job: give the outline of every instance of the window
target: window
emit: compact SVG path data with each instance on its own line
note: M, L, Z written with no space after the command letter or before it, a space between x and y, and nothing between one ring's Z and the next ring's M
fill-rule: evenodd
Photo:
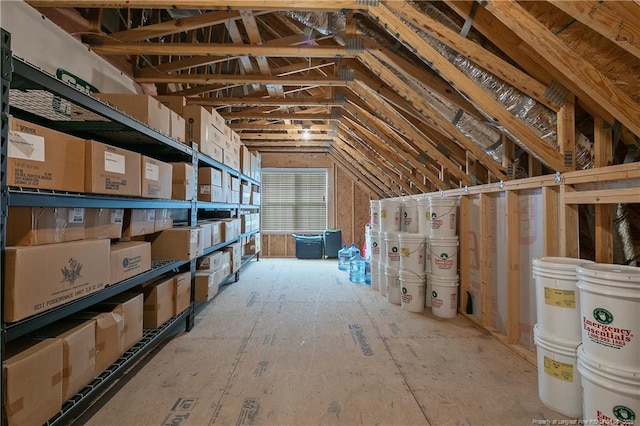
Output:
M327 227L327 169L270 169L262 170L261 197L261 232L297 233L316 233L324 231Z

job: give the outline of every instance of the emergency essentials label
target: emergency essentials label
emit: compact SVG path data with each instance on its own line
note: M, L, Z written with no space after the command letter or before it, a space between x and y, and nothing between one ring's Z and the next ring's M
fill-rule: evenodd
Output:
M85 223L84 222L84 208L70 208L69 211L68 223L73 224Z
M123 219L124 209L115 209L111 214L111 223L115 224L116 223L122 223Z
M547 375L555 378L562 381L573 382L574 374L574 367L572 364L564 363L554 360L544 355L544 371Z
M623 328L610 325L614 322L614 317L612 313L606 309L602 308L596 308L593 312L594 321L583 316L583 328L591 341L598 344L616 349L621 349L635 336L630 329Z
M548 305L557 307L575 309L576 307L576 302L575 291L571 290L566 290L558 289L554 288L544 287L544 294L545 304Z

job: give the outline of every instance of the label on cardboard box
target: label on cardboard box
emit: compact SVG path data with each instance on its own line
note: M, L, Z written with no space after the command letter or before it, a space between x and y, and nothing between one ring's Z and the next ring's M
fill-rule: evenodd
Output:
M69 214L68 223L73 224L77 224L84 223L84 208L69 208Z
M145 179L150 180L158 181L159 179L159 166L147 162L146 164L145 171Z
M45 138L41 136L27 134L22 132L10 131L9 134L8 157L43 162L45 161Z
M125 174L125 155L118 154L111 152L105 151L104 162L104 168L106 172L110 172L114 173Z
M211 192L211 186L209 185L200 185L200 193L203 194L210 194Z
M112 224L121 223L123 222L124 210L125 209L116 209L112 211L111 215L111 219L110 221Z

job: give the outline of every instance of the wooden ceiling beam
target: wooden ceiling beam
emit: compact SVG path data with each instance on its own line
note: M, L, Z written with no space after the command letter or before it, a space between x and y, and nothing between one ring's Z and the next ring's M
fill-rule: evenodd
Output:
M282 111L269 113L251 112L223 113L224 118L228 121L243 119L273 120L319 120L326 121L337 120L337 118L333 118L330 114L313 114L297 113L283 112Z
M407 146L403 139L396 133L388 128L384 122L367 110L358 108L357 106L350 104L344 108L354 117L355 121L362 123L369 131L374 131L379 138L414 168L424 175L428 181L432 183L436 188L442 190L449 189L445 183L440 180L438 175L424 165L413 155L407 150Z
M241 136L248 134L247 131L297 131L302 132L306 130L302 125L288 124L274 124L267 122L242 122L240 123L232 123L228 125L233 131L242 132ZM325 124L321 125L310 125L308 130L312 132L325 131L329 131L329 126Z
M640 135L640 109L637 104L602 73L560 40L546 27L513 0L503 0L497 1L491 0L485 2L484 7L502 23L509 26L523 41L526 46L546 61L560 82L575 94L581 100L598 110L603 109L636 135ZM543 152L533 151L547 161L549 157ZM557 172L562 169L550 164ZM518 132L512 132L519 138Z
M338 167L352 178L358 185L366 187L380 198L384 198L388 194L382 188L374 184L362 175L351 165L334 149L336 148L331 148L328 153L329 157L333 160L337 167Z
M264 106L287 106L310 107L315 107L315 106L328 108L333 107L339 107L345 104L343 101L338 101L330 99L322 98L315 99L306 97L294 98L286 98L282 99L276 98L235 97L226 97L222 98L187 98L187 105L217 106L230 106L241 107Z
M430 188L421 182L410 180L411 173L403 174L400 168L395 170L389 165L396 164L392 161L382 161L386 160L386 156L377 150L375 146L373 148L368 146L356 137L350 134L349 130L346 131L338 130L338 137L351 145L357 150L362 150L362 152L368 152L373 155L367 155L367 158L374 162L379 168L385 170L387 174L397 181L406 193L411 194L418 192L430 192Z
M257 140L275 141L280 140L294 140L317 141L333 140L333 137L325 133L257 133L253 132L251 133L243 133L241 137L242 141Z
M190 84L250 84L254 83L268 85L273 84L296 86L336 86L345 87L347 82L338 78L332 77L287 76L283 77L277 76L270 76L258 74L247 74L243 75L229 74L163 74L161 75L134 78L137 83L167 83Z
M608 39L637 58L640 58L640 26L638 20L640 16L640 7L635 4L636 14L620 14L609 4L612 2L601 2L590 0L577 1L547 0L556 7Z
M518 69L473 41L463 36L418 10L412 5L407 2L386 2L387 7L393 12L462 55L479 65L497 77L555 112L561 107L544 96L546 86Z
M451 173L465 185L470 185L469 177L455 164L446 156L439 151L432 141L427 138L413 127L402 114L392 107L385 101L376 96L372 90L362 82L357 81L349 84L349 87L353 90L368 103L381 112L384 116L393 121L394 125L409 139L419 147L418 152L424 152L446 168L450 169Z
M537 135L534 130L512 115L504 106L451 63L392 12L384 3L370 9L368 13L378 19L385 30L404 43L408 44L448 81L492 117L494 122L498 123L522 142L529 149L544 160L546 164L557 171L565 171L564 156ZM447 121L443 120L449 128L449 132L464 143L466 148L473 153L476 158L482 162L495 174L501 178L507 178L504 174L479 146L470 141L457 128ZM388 82L391 78L400 80L385 67L379 67L390 77L382 79ZM417 109L433 109L420 99L415 99L414 104L418 105L423 104ZM404 95L416 97L412 90ZM362 57L367 57L366 52Z
M321 58L355 57L359 53L357 50L339 46L280 46L276 47L267 45L238 45L222 43L197 44L187 43L123 43L108 41L88 45L94 53L102 55L159 55L166 56L170 55L195 56L215 55L220 56L240 56L244 55L251 56L280 57Z
M361 175L373 183L382 188L386 188L387 193L399 194L399 193L392 182L390 178L380 171L377 174L373 172L370 167L365 167L354 155L354 151L349 151L346 144L338 139L332 146L336 153L342 156L343 160L349 164Z
M311 2L301 2L297 0L171 0L43 0L34 0L27 2L34 7L89 8L120 8L125 9L134 7L142 9L168 9L177 8L181 9L230 10L249 9L273 11L291 10L302 11L331 11L338 12L344 9L365 11L368 7L358 0L315 0Z

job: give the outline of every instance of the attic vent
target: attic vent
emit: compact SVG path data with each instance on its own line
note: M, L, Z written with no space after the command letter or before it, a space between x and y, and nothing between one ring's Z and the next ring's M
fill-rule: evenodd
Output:
M565 151L564 154L564 166L568 168L572 168L573 166L573 152L571 151Z
M379 4L379 0L356 0L356 4L358 5L373 6L378 6Z
M552 80L545 90L543 95L552 102L560 106L564 105L566 99L569 94L569 90L557 81Z
M364 42L362 38L347 38L345 41L345 45L347 53L352 54L359 54L364 52Z
M347 68L342 68L338 70L338 76L341 81L353 81L355 77L355 72L353 69Z

